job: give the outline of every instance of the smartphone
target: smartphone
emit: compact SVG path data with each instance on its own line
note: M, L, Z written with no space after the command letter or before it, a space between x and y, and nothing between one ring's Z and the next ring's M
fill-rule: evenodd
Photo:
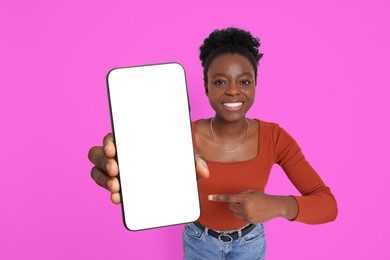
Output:
M189 101L184 68L178 63L165 63L112 69L107 76L107 85L113 135L117 153L116 158L118 163L124 225L129 230L134 231L186 223L197 220L200 215L200 206L195 165L195 157L193 147Z

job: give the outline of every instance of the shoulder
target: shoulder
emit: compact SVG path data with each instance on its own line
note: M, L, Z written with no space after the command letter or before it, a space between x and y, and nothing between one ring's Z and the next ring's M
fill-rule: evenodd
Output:
M254 119L257 120L260 124L260 130L265 138L273 142L274 145L283 145L287 143L294 141L294 140L290 134L278 123L274 122L270 122L258 119Z
M260 131L261 131L266 134L273 134L273 133L281 131L283 129L278 123L274 122L265 121L260 119L253 119L259 122L260 127Z
M192 130L195 135L197 139L207 137L208 135L210 124L210 118L206 119L199 119L192 122Z
M274 122L265 121L260 119L254 118L254 120L258 121L261 125L262 126L265 128L270 129L274 128L276 126L280 126L276 123Z
M210 119L198 119L191 122L193 129L194 127L198 128L202 128L209 124Z

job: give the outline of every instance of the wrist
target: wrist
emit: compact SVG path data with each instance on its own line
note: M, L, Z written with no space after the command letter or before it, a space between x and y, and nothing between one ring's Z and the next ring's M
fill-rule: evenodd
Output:
M290 196L279 196L280 205L279 210L279 216L285 218L289 220L293 220L297 217L298 213L298 206L297 202L294 197Z

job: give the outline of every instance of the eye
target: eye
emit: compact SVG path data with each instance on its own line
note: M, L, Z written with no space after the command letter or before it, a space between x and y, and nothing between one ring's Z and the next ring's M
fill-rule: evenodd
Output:
M215 80L213 83L216 85L221 85L222 86L227 84L228 83L224 80Z
M249 80L243 80L239 83L242 85L250 85L251 83L251 81Z

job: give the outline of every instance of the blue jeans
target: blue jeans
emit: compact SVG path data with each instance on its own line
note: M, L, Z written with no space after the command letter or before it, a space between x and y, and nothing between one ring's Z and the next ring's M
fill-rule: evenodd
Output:
M184 260L223 260L227 259L236 260L262 260L265 258L266 244L263 224L259 224L250 232L246 236L241 236L237 239L230 242L224 242L207 234L192 223L190 223L185 225L182 236L183 241L184 255ZM225 231L229 233L236 231L236 230Z

